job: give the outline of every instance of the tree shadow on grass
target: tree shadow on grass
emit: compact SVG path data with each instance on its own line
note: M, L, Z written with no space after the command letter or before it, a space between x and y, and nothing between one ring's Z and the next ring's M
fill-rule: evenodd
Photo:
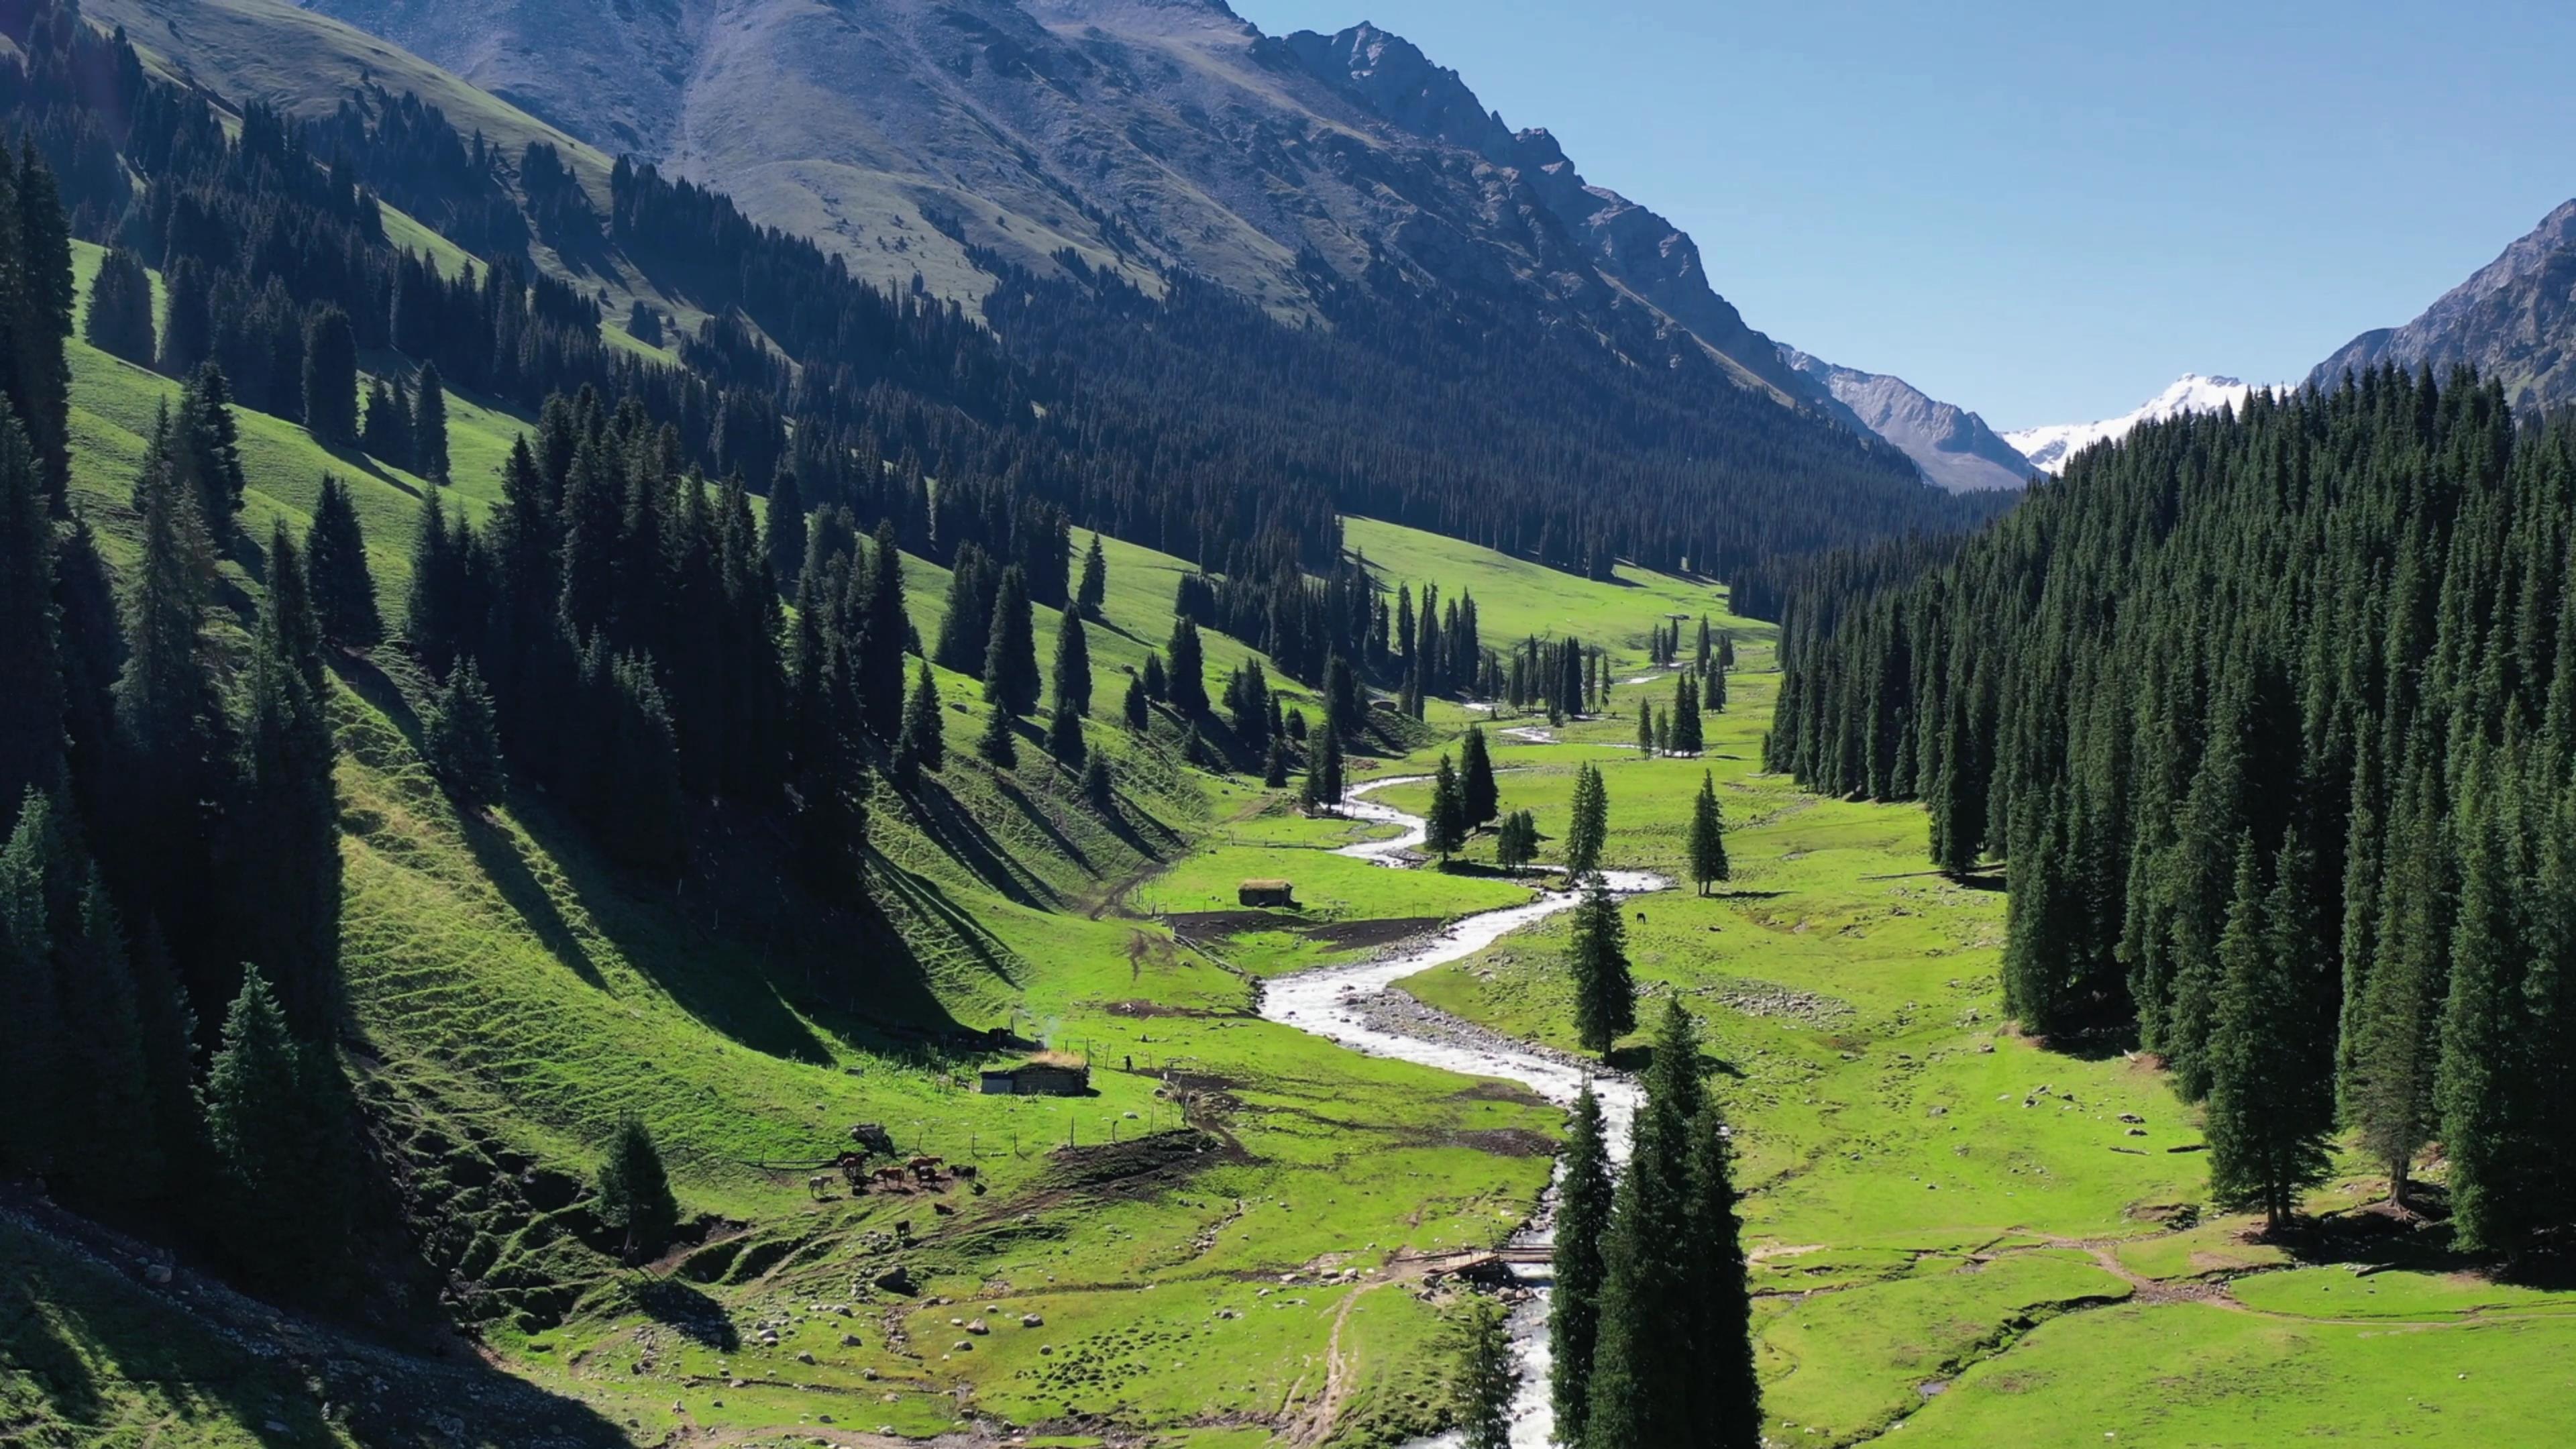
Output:
M935 775L925 774L904 797L912 818L934 844L983 883L1020 905L1043 908L1057 904L1052 893L1023 875L998 840L959 801L946 782Z
M638 1310L702 1346L725 1352L738 1351L742 1339L726 1308L712 1296L676 1278L647 1278L627 1284L625 1296Z
M73 1443L121 1442L138 1406L161 1423L161 1436L187 1439L226 1432L266 1445L287 1446L338 1441L421 1449L434 1445L494 1449L540 1442L608 1446L628 1443L616 1426L588 1406L510 1376L466 1352L430 1359L346 1336L325 1324L278 1310L169 1261L167 1254L43 1204L0 1204L0 1362L8 1363L15 1410L44 1416L11 1428L37 1430L56 1420Z

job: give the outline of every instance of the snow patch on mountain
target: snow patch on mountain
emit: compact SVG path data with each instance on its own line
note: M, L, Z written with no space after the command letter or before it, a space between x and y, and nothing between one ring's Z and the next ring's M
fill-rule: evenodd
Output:
M2002 438L2037 468L2057 475L2073 455L2098 443L2117 440L2141 424L2183 415L2239 407L2256 387L2231 377L2186 374L2140 407L2117 417L2084 423L2060 424L2004 432Z

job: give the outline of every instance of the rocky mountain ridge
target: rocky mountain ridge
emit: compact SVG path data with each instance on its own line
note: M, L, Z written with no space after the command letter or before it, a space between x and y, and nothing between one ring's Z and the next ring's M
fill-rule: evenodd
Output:
M2510 244L2496 260L2435 301L2425 312L2404 326L2366 331L2317 366L2310 379L2323 387L2334 385L2347 373L2392 363L2412 372L2430 366L2438 375L2463 362L2502 382L2516 407L2550 409L2576 402L2576 199L2555 208L2530 232Z
M2035 466L1974 412L1930 397L1900 378L1834 365L1782 344L1780 353L1789 366L1817 384L1853 416L1854 424L1879 435L1911 456L1929 481L1952 492L2021 488L2028 483Z

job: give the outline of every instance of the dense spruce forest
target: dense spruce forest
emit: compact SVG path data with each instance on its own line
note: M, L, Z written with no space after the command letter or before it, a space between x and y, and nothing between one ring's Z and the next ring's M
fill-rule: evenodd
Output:
M2010 866L2007 1003L2029 1031L2060 1039L2132 1033L2208 1111L2213 1184L2223 1199L2283 1221L2326 1170L2329 1139L2344 1129L2390 1174L2398 1204L2433 1202L2409 1175L2435 1144L2458 1244L2511 1254L2567 1229L2576 1194L2576 798L2576 424L2513 416L2498 388L2464 372L2440 379L2383 369L2329 393L2255 394L2241 414L2176 418L2089 453L1954 558L1915 549L1915 569L1854 562L1816 568L1785 608L1787 671L1769 758L1819 790L1927 803L1935 861L1956 873L1998 856Z

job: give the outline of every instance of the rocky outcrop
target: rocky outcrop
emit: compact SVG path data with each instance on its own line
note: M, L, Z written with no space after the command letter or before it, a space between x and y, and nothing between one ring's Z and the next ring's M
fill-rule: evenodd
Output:
M1852 413L1857 423L1897 446L1916 462L1930 482L1954 492L2020 488L2036 470L2030 461L1997 434L1977 413L1931 398L1902 379L1838 366L1784 346L1780 353L1791 368L1817 382Z
M2392 363L2411 372L2429 366L2438 374L2464 363L2503 383L2517 408L2558 408L2576 400L2576 200L2553 210L2534 230L2512 243L2497 259L2433 303L2422 315L2401 327L2376 329L2362 334L2319 365L2310 378L2320 386L2335 386L2346 374Z

